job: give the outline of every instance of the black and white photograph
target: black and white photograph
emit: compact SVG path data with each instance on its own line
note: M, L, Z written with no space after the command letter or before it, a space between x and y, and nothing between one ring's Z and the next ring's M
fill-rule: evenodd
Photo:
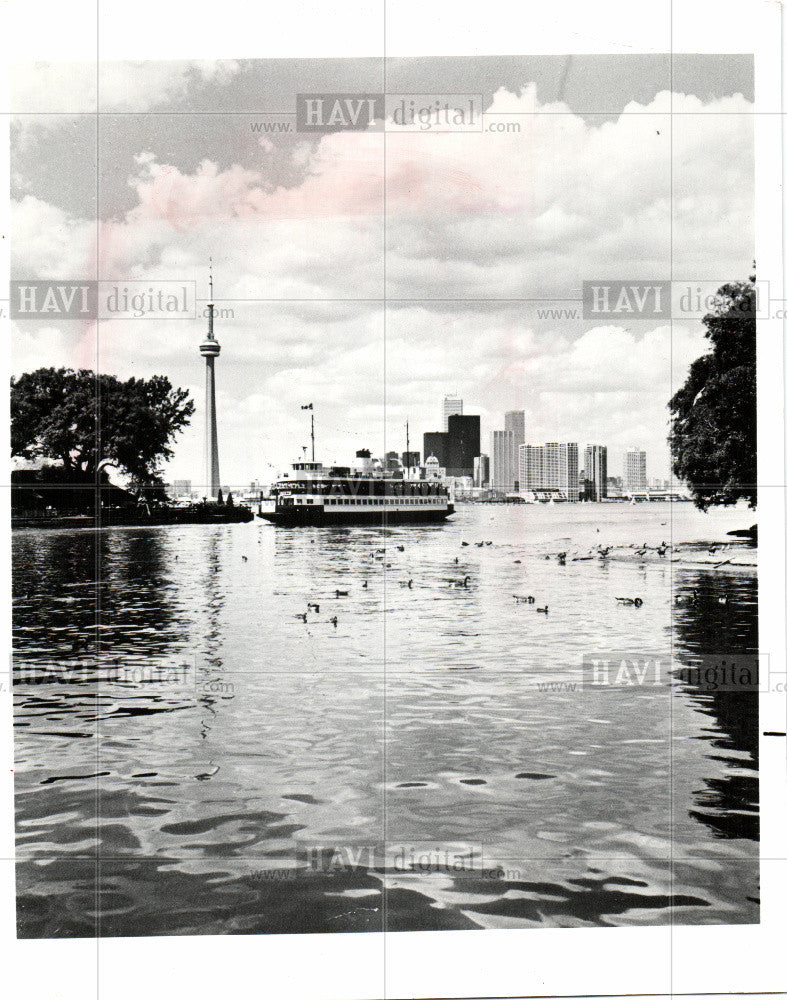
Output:
M0 310L9 343L8 668L4 673L8 943L38 969L23 995L125 997L244 995L237 940L264 996L320 998L780 994L777 946L785 922L784 319L782 208L781 9L767 3L650 3L618 24L618 4L476 7L401 2L296 6L280 16L239 3L196 11L180 3L131 5L74 6L85 44L57 40L68 11L35 2L18 23L45 21L42 40L9 30L7 284ZM190 967L178 986L153 972L164 946Z

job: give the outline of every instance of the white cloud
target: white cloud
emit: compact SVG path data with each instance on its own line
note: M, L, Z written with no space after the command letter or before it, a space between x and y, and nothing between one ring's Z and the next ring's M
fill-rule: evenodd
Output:
M205 160L190 174L160 161L156 150L140 150L132 183L138 203L125 217L101 225L97 256L95 223L74 219L29 195L16 207L14 272L19 275L93 276L97 258L103 279L197 279L204 290L208 255L214 256L217 296L237 312L220 327L224 348L218 367L223 469L228 478L247 480L299 447L298 404L314 399L326 457L343 458L356 446L382 447L383 295L383 238L388 296L419 300L389 310L385 346L388 446L403 447L403 420L410 418L414 447L422 432L438 426L440 397L454 389L484 418L484 439L506 409L524 405L537 438L592 440L622 449L635 442L651 451L653 475L666 474L666 402L690 360L704 349L699 323L669 329L636 322L631 330L539 318L532 298L578 299L583 279L669 277L728 280L746 276L753 248L752 107L740 96L703 104L692 96L660 94L646 107L630 104L617 120L592 127L562 105L540 106L532 86L517 95L499 91L493 107L521 123L521 133L396 134L358 133L330 135L299 150L306 177L292 188L272 184L262 165L220 168ZM163 371L202 398L198 324L102 324L102 358L123 374ZM172 474L195 477L202 461L199 415L173 462ZM154 99L154 87L119 71L108 85L118 105ZM260 299L369 299L363 303L243 302ZM176 75L157 84L176 95L184 77ZM445 302L450 299L499 298L496 303Z

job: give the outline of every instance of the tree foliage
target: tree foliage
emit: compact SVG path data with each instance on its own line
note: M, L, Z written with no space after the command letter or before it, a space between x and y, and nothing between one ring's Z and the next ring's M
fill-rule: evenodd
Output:
M189 422L195 408L186 390L173 388L167 377L157 375L147 379L132 378L124 382L111 375L84 370L42 368L11 380L11 454L30 459L41 457L59 460L66 471L81 479L95 475L99 461L108 459L140 484L159 482L159 464L173 455L171 445L177 435Z
M692 363L685 384L673 396L669 404L672 415L671 441L673 473L688 484L697 507L706 511L711 505L731 505L743 499L753 508L757 505L756 327L756 295L753 277L750 282L737 282L723 285L718 292L715 308L703 318L711 350Z

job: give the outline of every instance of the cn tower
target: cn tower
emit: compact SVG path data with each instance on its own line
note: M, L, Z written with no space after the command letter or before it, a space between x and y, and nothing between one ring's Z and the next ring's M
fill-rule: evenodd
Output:
M208 498L217 498L220 488L216 409L214 360L220 353L220 345L215 339L213 325L214 312L212 266L211 261L210 276L210 300L208 304L208 332L206 338L200 345L199 350L206 362L206 431L205 435L206 451L205 484Z

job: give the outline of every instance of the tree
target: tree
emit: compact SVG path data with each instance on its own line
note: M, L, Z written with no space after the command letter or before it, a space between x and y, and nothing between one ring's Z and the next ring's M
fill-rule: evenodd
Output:
M743 499L753 508L757 502L756 322L756 294L753 276L750 281L724 284L718 291L715 308L702 319L712 349L692 363L685 384L673 396L669 404L672 415L671 441L673 473L688 484L696 506L704 511L713 505L731 505Z
M173 388L167 377L156 375L147 380L135 378L122 381L111 375L84 370L42 368L11 380L11 454L29 459L43 457L59 460L67 474L82 482L94 477L100 460L109 459L140 485L160 483L159 464L173 455L171 443L190 421L195 408L186 390Z

